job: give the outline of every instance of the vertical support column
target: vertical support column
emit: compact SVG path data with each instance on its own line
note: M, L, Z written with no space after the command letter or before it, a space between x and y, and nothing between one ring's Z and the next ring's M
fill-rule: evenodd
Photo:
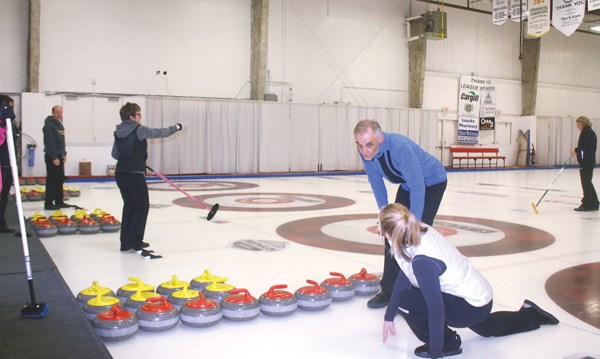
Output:
M250 96L251 100L264 100L267 66L268 34L269 4L269 0L252 0L251 44L251 64L250 69L251 91Z
M409 40L409 82L408 86L409 100L409 108L422 108L423 102L423 97L424 77L427 45L427 41L423 36L416 39ZM422 34L424 31L424 18L411 20L409 24L410 30L410 34Z
M540 46L541 40L540 38L532 39L525 38L523 46L522 75L522 116L535 116L537 92L538 74L539 68Z
M41 0L29 0L29 25L28 48L27 85L27 92L39 92L39 74L40 52L40 26L41 4Z

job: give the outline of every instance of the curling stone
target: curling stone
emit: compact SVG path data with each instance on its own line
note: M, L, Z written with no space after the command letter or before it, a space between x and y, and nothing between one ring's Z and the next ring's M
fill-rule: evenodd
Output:
M31 224L36 234L40 237L49 237L54 236L58 234L58 230L56 226L47 219L45 218L39 218L34 220Z
M186 285L183 289L172 292L170 296L167 298L169 302L175 306L179 311L182 305L191 300L198 298L200 292L196 290L189 289L189 285L187 282Z
M100 218L105 215L109 215L109 213L99 208L95 208L94 211L89 214L90 217L97 221Z
M162 283L156 288L156 292L168 298L173 292L180 290L190 285L188 282L178 280L178 279L174 274L171 280Z
M230 294L231 289L232 291L236 287L230 284L224 283L228 278L224 277L222 278L216 277L211 284L208 285L203 291L206 297L206 298L214 300L220 304L223 299Z
M321 282L321 286L329 290L333 301L337 302L344 301L351 299L355 294L355 288L353 283L346 278L343 274L335 272L330 272L330 275L335 276L334 278L329 278Z
M65 234L75 234L78 230L79 227L78 224L67 217L65 217L65 218L57 220L56 219L54 223L56 226L59 234L67 235Z
M85 216L87 216L87 212L85 210L81 209L77 209L71 216L70 218L75 221L84 217Z
M83 217L77 221L79 231L83 234L91 234L98 233L100 230L100 225L90 217L89 216L85 216Z
M34 189L31 189L31 190L27 192L27 200L30 201L40 201L44 198L42 198L42 193Z
M88 300L88 302L84 304L82 308L85 314L88 319L92 320L100 313L104 311L109 310L116 304L120 304L120 300L116 297L108 296L103 296L99 294L94 298Z
M138 309L142 306L146 304L147 299L151 298L162 297L159 293L148 291L138 291L127 299L125 303L125 309L126 309L134 313L136 313Z
M139 323L139 328L146 331L155 332L168 330L174 328L179 321L179 314L177 309L163 297L159 296L160 297L148 298L148 303L144 304L136 313Z
M381 289L379 277L373 274L367 273L366 269L362 268L360 272L350 276L349 279L355 286L355 291L357 296L371 296L378 293Z
M201 291L198 297L199 298L188 301L183 305L181 306L180 313L180 321L186 325L193 327L206 327L214 325L222 319L222 310L220 306L216 301L205 298Z
M116 303L111 309L100 313L92 320L93 327L100 338L106 341L116 341L128 339L134 335L139 329L138 318L131 312L122 308Z
M298 307L298 300L291 292L280 290L281 289L287 288L287 285L273 285L266 293L262 294L259 298L260 309L262 313L271 316L286 316L295 312Z
M63 189L63 201L65 201L71 198L70 197L70 196L68 192Z
M298 308L302 310L311 311L318 311L323 310L330 306L332 302L332 297L328 289L321 287L316 281L310 280L305 281L313 286L308 286L302 287L295 291L295 295L298 300Z
M27 217L27 221L31 224L32 223L37 219L42 218L47 219L47 217L42 213L38 211L37 210L34 214L29 217Z
M81 192L78 188L74 187L66 187L65 189L71 198L72 197L79 197L81 193Z
M25 185L25 179L23 177L19 177L19 185L21 185L21 186Z
M36 185L37 183L36 179L33 177L26 177L25 180L25 185Z
M131 282L120 287L117 291L117 296L124 304L128 298L139 291L154 291L154 287L148 284L143 283L141 279L134 277L127 278L133 282Z
M115 293L110 289L106 287L101 287L97 281L93 281L92 285L89 287L84 289L77 294L76 299L80 306L83 307L89 300L97 297L98 295L115 297Z
M68 218L68 216L62 212L63 211L59 209L59 210L54 211L48 218L50 221L54 223L56 221L61 219Z
M247 289L234 289L230 291L231 294L225 297L220 304L222 309L223 318L233 321L247 321L256 318L260 313L260 305L257 299L250 295Z
M114 216L110 215L107 214L99 218L97 221L100 225L100 229L104 232L116 232L120 230L121 226L121 222L117 220Z
M190 282L192 289L200 291L202 291L216 279L220 278L219 277L211 274L208 270L204 270L204 271L201 275L196 277Z
M37 179L37 183L41 185L45 185L46 183L46 177L40 177Z
M100 225L90 217L86 216L85 216L77 221L76 221L79 228L79 232L83 233L84 234L91 234L98 233L100 230Z

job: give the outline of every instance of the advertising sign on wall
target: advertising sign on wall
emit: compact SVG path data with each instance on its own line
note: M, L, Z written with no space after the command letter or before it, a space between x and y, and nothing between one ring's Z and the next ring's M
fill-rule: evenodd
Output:
M495 102L495 84L493 80L468 76L461 76L459 88L458 111L458 144L477 144L479 141L479 130L493 130L495 127L495 115L496 109Z

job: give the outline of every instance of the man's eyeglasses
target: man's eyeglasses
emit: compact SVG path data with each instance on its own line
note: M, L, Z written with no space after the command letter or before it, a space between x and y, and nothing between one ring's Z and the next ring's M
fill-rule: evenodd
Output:
M135 116L141 116L141 113L135 113Z

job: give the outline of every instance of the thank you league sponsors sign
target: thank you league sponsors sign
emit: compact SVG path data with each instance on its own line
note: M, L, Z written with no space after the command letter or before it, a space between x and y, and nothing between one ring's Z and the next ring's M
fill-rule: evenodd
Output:
M468 76L461 76L459 88L458 115L458 143L463 144L477 144L479 139L479 130L493 130L495 127L495 84L492 80Z
M552 25L566 36L570 36L575 32L582 22L584 17L586 1L584 0L554 0L552 6L553 6L552 17Z

